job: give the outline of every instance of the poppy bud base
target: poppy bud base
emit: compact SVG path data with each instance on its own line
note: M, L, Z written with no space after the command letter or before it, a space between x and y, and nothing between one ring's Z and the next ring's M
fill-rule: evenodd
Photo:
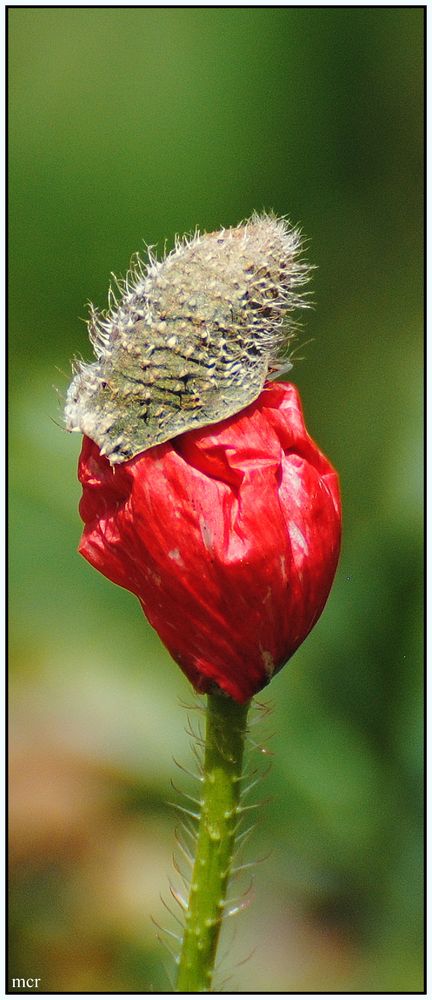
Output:
M220 689L242 704L263 688L302 643L323 610L336 569L340 544L340 499L337 473L306 431L299 395L293 384L268 382L257 400L239 414L204 429L187 432L169 442L154 447L121 465L111 466L94 442L85 437L78 470L83 489L80 512L85 524L80 550L84 557L111 580L137 594L146 615L173 656L198 691L207 692Z

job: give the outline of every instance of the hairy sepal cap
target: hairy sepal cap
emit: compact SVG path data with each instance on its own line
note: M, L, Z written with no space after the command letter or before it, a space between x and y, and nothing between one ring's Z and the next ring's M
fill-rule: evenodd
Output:
M290 319L293 310L306 304L298 289L308 279L309 267L300 259L301 235L284 220L268 215L256 215L238 227L178 240L174 250L161 262L150 254L148 266L137 257L124 282L119 282L120 302L110 289L110 311L101 315L92 307L88 330L97 359L93 364L77 363L77 373L69 389L65 413L67 430L80 432L93 439L112 464L120 463L189 429L212 424L238 412L259 396L268 375L292 367L280 357L295 328Z
M170 652L197 690L207 692L217 686L237 701L244 702L265 686L303 641L323 610L334 576L339 553L341 521L338 476L306 431L298 392L291 383L268 383L258 399L241 413L213 427L186 433L113 469L92 440L85 438L79 464L79 477L84 489L80 509L85 526L79 549L83 556L107 577L137 595L147 617Z

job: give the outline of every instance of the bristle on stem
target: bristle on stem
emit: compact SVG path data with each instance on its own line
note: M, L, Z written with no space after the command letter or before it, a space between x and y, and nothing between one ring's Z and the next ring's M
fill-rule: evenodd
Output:
M232 866L239 809L243 756L248 705L242 706L223 695L208 695L208 703L203 774L202 802L195 857L188 902L185 911L185 929L179 961L176 992L210 992L218 940L224 913L227 906L226 893Z

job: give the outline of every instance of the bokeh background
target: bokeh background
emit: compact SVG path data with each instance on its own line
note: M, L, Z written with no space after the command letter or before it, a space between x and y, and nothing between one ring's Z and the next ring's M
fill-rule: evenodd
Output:
M422 982L422 805L421 526L423 9L365 8L9 9L10 80L11 728L11 977L41 977L41 992L170 992L171 957L165 954L149 917L169 923L158 894L168 895L176 818L170 806L173 756L188 766L191 756L182 701L191 701L188 684L144 619L136 600L100 576L75 553L80 531L76 469L80 440L62 429L62 404L73 354L91 358L84 322L87 299L104 306L110 272L125 273L131 254L146 242L172 245L175 233L233 225L256 209L272 209L301 224L309 241L315 310L308 312L292 377L301 390L309 429L340 471L344 500L344 546L337 578L322 621L268 691L274 709L260 736L273 751L273 765L256 796L272 800L262 807L247 859L272 854L254 870L255 902L227 927L216 984L235 991L420 991Z

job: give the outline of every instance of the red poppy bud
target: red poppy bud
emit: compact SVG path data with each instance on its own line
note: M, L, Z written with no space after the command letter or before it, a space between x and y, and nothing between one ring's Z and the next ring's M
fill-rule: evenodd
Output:
M84 489L80 509L85 526L79 549L83 556L107 577L137 595L147 617L176 661L199 691L210 691L216 685L241 703L265 686L302 643L323 610L335 573L340 547L340 498L337 474L306 431L298 392L292 384L268 382L256 401L238 414L210 427L189 431L122 464L111 466L96 444L85 437L79 464L79 477Z

